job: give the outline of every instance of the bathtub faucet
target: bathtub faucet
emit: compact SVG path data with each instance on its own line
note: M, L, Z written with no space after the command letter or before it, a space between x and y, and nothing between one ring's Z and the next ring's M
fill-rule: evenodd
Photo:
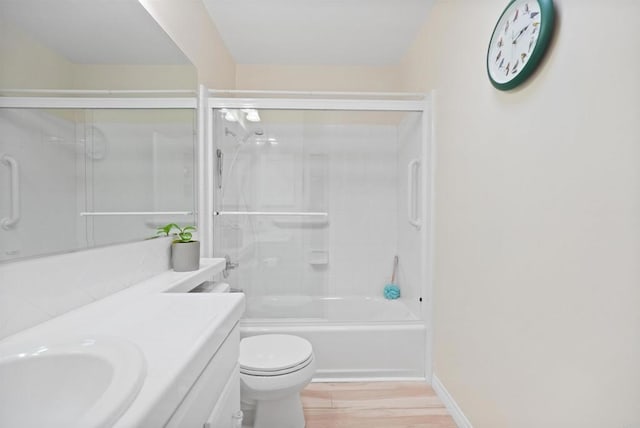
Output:
M231 270L235 269L239 266L239 262L231 262L231 259L229 255L225 255L225 261L226 259L225 267L223 271L223 274L224 278L227 278L229 274L229 270Z

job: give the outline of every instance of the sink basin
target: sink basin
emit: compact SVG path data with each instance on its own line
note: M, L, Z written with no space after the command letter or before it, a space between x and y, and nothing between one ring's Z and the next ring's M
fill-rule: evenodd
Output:
M0 412L0 427L111 427L136 397L143 383L146 371L146 363L140 350L130 342L114 338L97 338L73 341L62 344L21 346L16 344L0 345L0 401L2 408Z

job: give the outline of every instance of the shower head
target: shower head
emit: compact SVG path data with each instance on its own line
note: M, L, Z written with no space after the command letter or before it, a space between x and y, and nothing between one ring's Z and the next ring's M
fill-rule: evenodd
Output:
M263 129L247 130L245 134L240 139L237 134L228 128L226 126L224 129L224 135L233 137L235 141L239 144L243 144L247 142L251 137L256 136L260 136L264 135Z
M254 136L260 136L264 135L264 131L263 130L259 128L252 131L247 132L247 133L243 138L241 142L242 143L246 143L249 139L250 138Z

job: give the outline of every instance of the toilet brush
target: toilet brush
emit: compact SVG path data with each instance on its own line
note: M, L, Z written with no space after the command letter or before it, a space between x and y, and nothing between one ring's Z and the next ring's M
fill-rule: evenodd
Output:
M394 258L392 275L390 284L385 285L383 292L385 298L390 300L394 299L398 299L400 296L400 288L395 282L398 264L398 257L397 254Z

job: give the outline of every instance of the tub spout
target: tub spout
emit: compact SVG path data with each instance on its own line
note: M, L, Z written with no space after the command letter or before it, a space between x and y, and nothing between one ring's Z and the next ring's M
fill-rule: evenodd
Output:
M229 274L229 270L232 270L238 268L239 264L238 262L231 262L231 259L229 255L225 255L225 261L226 259L225 267L223 271L223 274L224 278L227 278Z

